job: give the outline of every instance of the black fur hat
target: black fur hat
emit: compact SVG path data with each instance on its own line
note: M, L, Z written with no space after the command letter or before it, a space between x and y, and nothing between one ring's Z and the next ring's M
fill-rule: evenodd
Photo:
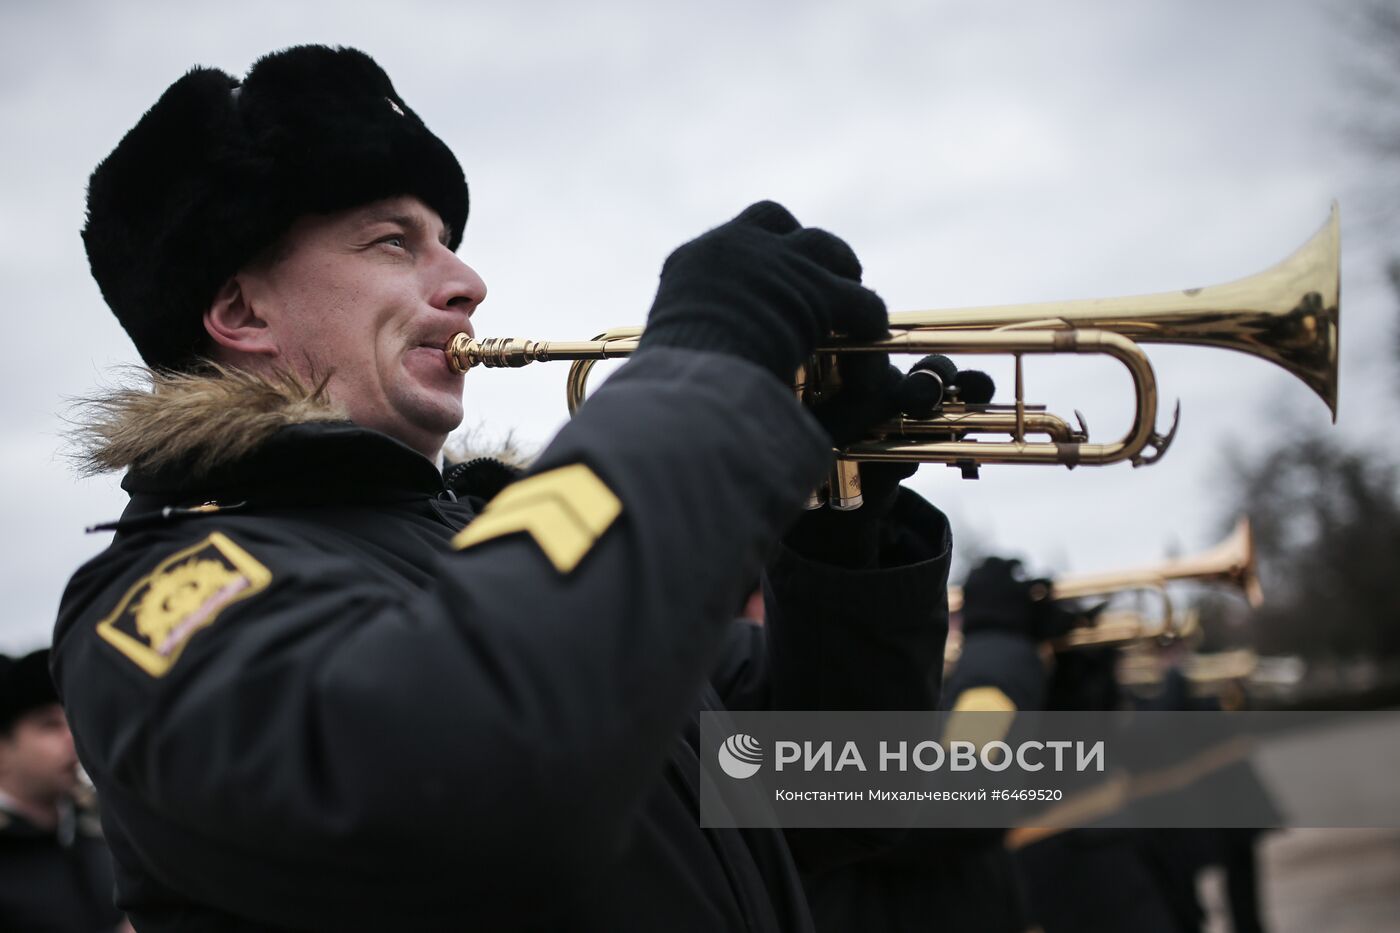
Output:
M467 184L456 158L396 93L387 75L369 56L355 49L305 45L271 54L256 62L242 83L220 70L196 67L172 85L96 169L89 182L87 222L83 233L92 272L104 297L150 367L179 370L192 363L206 339L201 317L222 284L305 214L331 212L398 195L416 195L437 212L450 232L450 248L458 247L468 212Z
M30 711L49 704L58 702L58 696L48 669L49 649L42 649L14 660L0 654L0 732L8 732L19 717Z

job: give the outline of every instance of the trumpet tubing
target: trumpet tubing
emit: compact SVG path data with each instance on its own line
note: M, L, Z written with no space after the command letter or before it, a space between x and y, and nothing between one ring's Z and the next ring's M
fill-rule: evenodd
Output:
M1074 629L1050 641L1055 651L1073 650L1122 645L1150 641L1171 643L1182 636L1174 626L1171 618L1151 619L1138 613L1125 612L1102 616L1093 625Z
M1189 684L1197 691L1208 692L1224 684L1244 682L1250 679L1259 666L1259 657L1250 649L1233 649L1211 653L1194 653L1185 657L1180 669ZM1125 656L1119 666L1120 679L1125 685L1143 687L1161 685L1165 672L1158 655L1145 653Z

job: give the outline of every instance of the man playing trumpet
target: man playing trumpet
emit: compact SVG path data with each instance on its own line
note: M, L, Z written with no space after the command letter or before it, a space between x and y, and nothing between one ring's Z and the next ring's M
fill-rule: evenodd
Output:
M886 312L848 245L766 201L675 251L666 262L640 349L523 474L490 459L440 467L443 441L461 420L463 382L442 349L456 333L472 333L486 285L457 255L469 209L461 167L364 53L306 46L266 56L242 80L202 67L177 80L92 175L84 240L103 294L151 370L150 386L99 399L89 433L89 466L123 471L130 499L110 547L72 577L55 630L54 670L82 759L98 788L117 870L117 899L140 930L804 930L812 927L797 868L858 859L888 840L701 828L697 814L698 711L725 707L928 709L939 692L950 537L942 513L897 485L909 466L867 473L862 510L802 514L836 447L891 413L894 381L878 353L842 362L842 393L815 414L793 400L791 375L829 332L870 340L887 332ZM732 621L761 573L768 607L763 630Z

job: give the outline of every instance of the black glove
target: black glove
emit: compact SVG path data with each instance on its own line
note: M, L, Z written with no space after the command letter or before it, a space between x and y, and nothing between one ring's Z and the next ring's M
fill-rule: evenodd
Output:
M848 443L864 435L872 425L901 413L914 417L929 417L963 380L992 382L989 377L978 371L961 371L945 356L931 355L915 363L907 376L888 364L885 354L847 354L842 361L856 361L860 390L847 394L849 384L843 385L843 392L814 412L835 436L839 431L849 435ZM916 473L918 463L888 462L866 462L859 464L863 505L852 511L839 511L826 507L805 512L786 537L787 546L808 559L837 566L860 569L878 566L882 526L898 496L900 482ZM880 373L873 373L868 360L878 361ZM852 378L848 369L843 378Z
M806 511L784 538L787 546L807 559L820 563L852 569L873 569L879 565L882 525L897 500L901 481L913 475L918 465L914 463L881 463L867 462L860 464L862 503L860 508L848 511L837 511L826 506Z
M1051 580L1045 579L1026 579L1021 575L1021 561L990 557L970 573L964 585L962 614L964 635L994 630L1020 635L1038 643L1064 633L1073 623L1075 616L1054 602Z
M945 401L955 400L966 403L979 404L990 402L996 389L993 379L987 373L977 370L961 370L947 357L940 354L929 354L910 367L909 378L903 379L897 394L898 410L913 418L926 418L932 416Z
M803 227L785 208L768 200L751 206L735 218L674 250L663 266L660 284L639 347L670 346L723 353L752 361L787 384L818 343L834 332L856 340L878 339L888 332L888 316L880 297L860 285L861 265L851 249L840 239L820 229ZM843 386L857 394L868 363L842 372Z

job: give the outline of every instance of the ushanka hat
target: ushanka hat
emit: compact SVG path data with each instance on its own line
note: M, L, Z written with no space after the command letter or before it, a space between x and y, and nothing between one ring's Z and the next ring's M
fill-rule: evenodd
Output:
M437 212L450 232L450 248L458 247L468 212L468 189L457 159L398 95L386 74L369 56L355 49L305 45L270 54L257 62L242 82L217 69L195 68L171 85L91 175L84 239L93 274L107 302L149 366L177 370L192 364L204 342L203 313L227 279L279 238L299 216L343 210L392 196L415 195Z
M0 732L8 732L17 720L27 712L58 701L57 691L51 679L48 666L50 650L42 649L16 659L0 655Z

